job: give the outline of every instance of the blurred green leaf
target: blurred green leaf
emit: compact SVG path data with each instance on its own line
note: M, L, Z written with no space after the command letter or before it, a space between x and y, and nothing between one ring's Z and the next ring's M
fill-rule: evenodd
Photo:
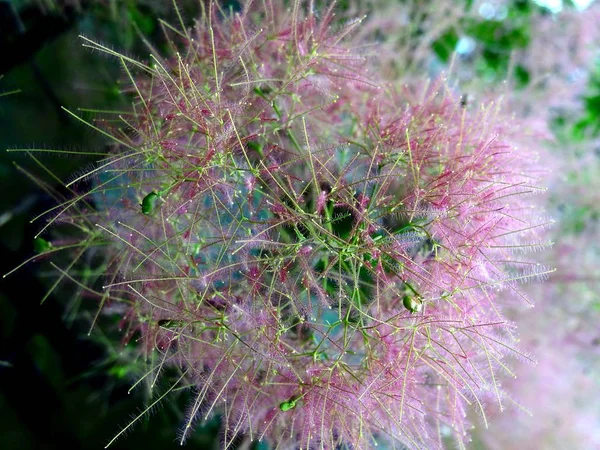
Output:
M26 347L37 369L41 372L56 391L62 391L64 386L64 377L60 361L60 356L51 345L45 336L37 334L31 338Z
M454 52L459 39L458 35L454 29L451 29L443 35L432 44L432 48L436 55L444 62L448 62L450 57Z

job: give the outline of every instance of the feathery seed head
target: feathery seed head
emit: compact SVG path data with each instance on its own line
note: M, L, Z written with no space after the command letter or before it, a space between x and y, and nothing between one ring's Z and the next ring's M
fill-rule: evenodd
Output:
M534 155L513 146L509 129L498 124L494 104L469 114L440 81L424 91L415 86L400 88L371 79L362 56L355 56L347 40L360 21L334 26L332 8L317 16L298 0L289 14L274 3L245 2L238 14L225 13L212 1L194 30L177 33L181 53L128 73L139 98L112 154L97 168L101 175L91 193L98 210L79 218L105 246L111 261L106 296L128 301L127 321L141 334L145 349L162 353L161 363L182 367L184 381L197 387L180 439L186 439L194 420L221 415L225 448L241 435L280 447L367 448L381 442L400 443L411 448L442 448L447 433L460 442L466 440L466 409L472 405L485 417L485 402L491 397L502 407L505 397L496 380L497 372L510 370L502 359L515 350L513 332L503 317L501 288L511 297L524 298L516 282L545 272L517 253L536 248L537 219L528 196L537 192Z

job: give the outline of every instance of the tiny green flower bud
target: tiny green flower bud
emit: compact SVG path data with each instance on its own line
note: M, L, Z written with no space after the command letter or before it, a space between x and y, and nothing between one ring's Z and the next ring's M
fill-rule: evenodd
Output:
M292 409L296 407L296 402L298 401L298 397L292 397L288 400L283 402L279 405L280 410L284 412L285 412Z
M149 215L153 213L160 197L154 190L144 197L141 204L142 214Z
M34 241L34 250L38 253L43 253L48 251L52 249L52 243L40 237L36 237Z
M422 302L421 300L409 295L405 295L403 299L403 303L404 307L412 313L419 312L422 310Z

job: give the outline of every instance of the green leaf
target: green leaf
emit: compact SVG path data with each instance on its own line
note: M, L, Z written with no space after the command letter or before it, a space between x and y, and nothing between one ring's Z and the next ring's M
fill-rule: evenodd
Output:
M45 337L37 333L31 338L26 347L34 363L37 368L54 388L58 392L62 391L64 384L64 378L59 355Z
M519 88L523 88L527 85L529 84L530 78L530 74L528 70L523 66L521 65L517 65L514 70L514 74L518 89Z
M156 24L152 16L141 11L134 5L130 5L128 13L129 17L139 28L142 33L146 35L150 35L155 29Z
M451 29L434 42L433 41L432 48L433 50L440 59L444 62L448 62L450 57L454 52L459 39L458 35L454 29Z

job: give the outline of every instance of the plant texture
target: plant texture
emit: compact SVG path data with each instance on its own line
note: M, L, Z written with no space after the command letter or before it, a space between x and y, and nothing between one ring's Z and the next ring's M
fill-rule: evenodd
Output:
M53 210L36 243L43 256L76 250L69 265L59 269L59 276L86 285L69 271L81 260L106 261L101 291L87 281L87 292L98 296L107 310L121 314L127 338L136 337L140 351L154 364L146 377L155 381L165 366L180 368L180 377L170 390L191 385L195 394L179 436L183 443L195 424L217 414L222 421L222 446L227 449L243 439L267 442L275 448L367 448L384 444L391 448L439 449L451 442L462 448L468 439L467 409L474 408L485 419L489 402L500 408L512 403L496 380L501 372L512 374L505 356L527 357L515 348L514 326L502 317L503 307L527 300L518 283L549 272L525 254L545 247L540 231L550 223L536 211L532 195L538 192L539 164L534 153L518 146L519 127L497 120L497 103L466 109L441 80L435 83L383 84L369 70L369 60L350 37L361 21L334 22L333 7L315 12L312 5L298 0L288 10L268 0L264 3L244 2L240 11L232 12L211 1L193 30L171 28L173 57L152 56L150 64L141 63L88 40L86 44L121 59L134 101L132 114L99 118L94 127L111 137L115 145L97 166L65 184L72 196ZM55 225L74 229L67 238L52 238L43 233ZM151 407L166 398L158 395Z

